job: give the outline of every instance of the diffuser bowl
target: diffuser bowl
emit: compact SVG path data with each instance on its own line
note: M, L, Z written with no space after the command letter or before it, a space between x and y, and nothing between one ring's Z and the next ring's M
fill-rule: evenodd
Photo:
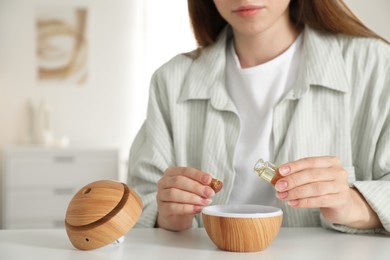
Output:
M278 234L282 221L283 214L281 209L269 206L255 205L247 205L216 205L205 207L202 212L203 223L209 237L219 249L237 252L248 252L261 251L268 247Z
M119 182L108 180L102 180L88 184L75 194L68 206L66 214L65 223L67 234L72 244L78 249L85 250L100 248L117 240L125 234L135 225L142 211L143 205L140 197L125 184Z

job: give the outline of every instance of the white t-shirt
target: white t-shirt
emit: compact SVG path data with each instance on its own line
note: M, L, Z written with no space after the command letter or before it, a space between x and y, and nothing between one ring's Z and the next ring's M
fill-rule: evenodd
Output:
M272 60L260 65L242 69L235 51L233 41L231 41L227 51L227 63L226 74L227 90L237 109L240 118L241 126L241 130L236 149L234 160L234 165L236 173L235 181L229 203L232 204L251 204L276 205L275 191L273 186L263 180L256 175L253 170L254 165L258 159L273 160L273 148L274 144L272 130L274 108L283 97L293 86L296 81L300 63L302 56L302 48L303 38L301 34L292 45L283 53Z

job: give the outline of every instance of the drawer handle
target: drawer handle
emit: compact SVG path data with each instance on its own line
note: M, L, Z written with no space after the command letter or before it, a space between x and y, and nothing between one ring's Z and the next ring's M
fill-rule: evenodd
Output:
M55 188L53 191L55 195L73 195L74 192L72 188Z
M65 220L54 220L52 223L53 227L56 228L63 228L65 226L64 221Z
M54 161L58 163L70 163L74 162L75 158L72 156L57 156L53 158Z

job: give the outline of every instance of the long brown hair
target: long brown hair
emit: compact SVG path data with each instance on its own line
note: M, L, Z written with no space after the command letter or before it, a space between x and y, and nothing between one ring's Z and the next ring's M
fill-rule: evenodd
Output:
M318 30L337 34L340 33L354 36L371 37L381 39L386 42L389 42L365 26L348 7L343 0L291 0L289 8L290 17L293 23L299 27L306 25ZM214 1L208 0L188 0L188 7L191 21L195 37L200 48L203 48L214 43L222 29L226 26L227 22L221 16L215 6Z

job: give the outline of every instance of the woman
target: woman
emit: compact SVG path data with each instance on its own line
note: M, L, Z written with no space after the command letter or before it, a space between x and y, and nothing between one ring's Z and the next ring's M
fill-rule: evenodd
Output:
M210 204L243 203L274 205L284 210L284 226L322 226L349 233L390 232L390 155L390 101L390 49L389 44L364 26L349 10L341 0L322 1L288 0L188 0L189 11L199 49L193 53L179 55L157 70L152 79L147 118L133 144L130 155L129 183L142 197L145 207L137 226L158 227L177 231L202 225L199 215L203 207ZM280 164L280 171L283 176L276 184L275 188L258 178L253 172L253 165L260 157ZM209 186L212 177L222 180L225 187L216 195Z

